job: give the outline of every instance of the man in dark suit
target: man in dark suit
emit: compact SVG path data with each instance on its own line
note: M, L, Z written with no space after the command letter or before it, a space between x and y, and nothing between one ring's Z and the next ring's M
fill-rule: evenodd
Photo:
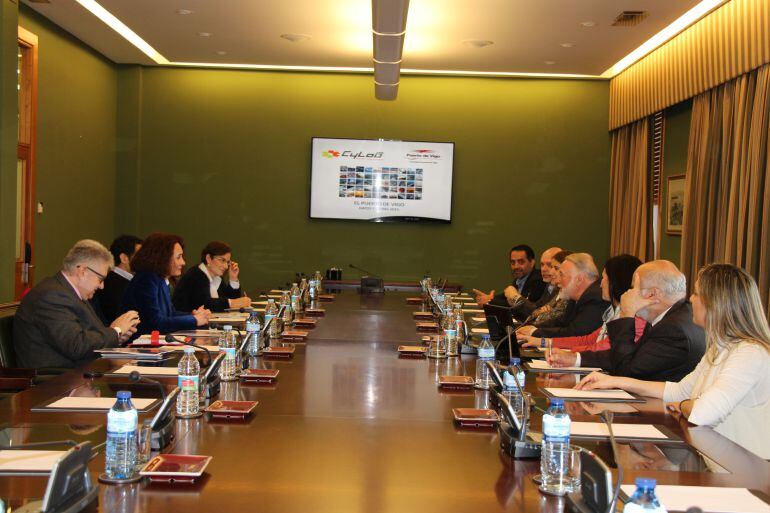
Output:
M540 272L545 288L539 299L532 301L523 294L513 285L507 287L504 291L504 295L507 302L511 309L512 318L522 321L526 320L535 310L545 305L549 302L559 293L558 280L558 274L554 272L553 257L562 250L558 247L552 247L543 252L540 259Z
M91 301L92 306L104 324L107 325L120 315L122 299L126 288L133 276L130 265L130 258L141 248L141 239L132 235L121 235L113 241L109 249L114 259L115 266L108 274L102 289L96 291Z
M621 298L619 318L606 324L611 347L608 351L573 353L555 350L550 360L554 366L571 366L598 367L615 375L653 381L679 381L692 371L704 355L706 346L704 330L693 322L691 305L686 298L686 282L684 276L673 263L662 260L646 263L639 267L634 274L633 285ZM641 317L648 321L645 331L635 344L634 339L634 316Z
M521 296L533 302L538 301L544 293L546 286L540 272L535 266L535 256L534 251L529 245L517 245L510 250L510 267L513 280L512 284ZM477 289L472 289L476 296L476 302L481 306L488 303L499 306L509 306L504 293L495 294L495 289L487 294Z
M134 310L115 319L107 328L99 319L88 301L97 289L101 288L113 262L111 254L98 242L91 240L81 240L64 257L62 271L51 277L45 278L23 298L14 319L14 346L19 366L28 368L75 367L95 358L94 349L115 347L132 336L140 319Z
M554 326L545 327L523 326L517 330L517 334L546 338L584 335L592 332L602 325L604 313L610 305L602 296L598 271L591 255L584 253L574 253L567 256L561 267L562 286L561 295L564 299L575 301L568 308L563 317L559 318Z

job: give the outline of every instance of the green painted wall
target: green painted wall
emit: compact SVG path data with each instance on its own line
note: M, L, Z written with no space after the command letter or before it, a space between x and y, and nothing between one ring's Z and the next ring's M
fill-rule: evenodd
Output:
M178 232L187 239L188 264L196 262L200 246L213 238L230 241L250 287L281 284L297 270L309 271L354 263L392 279L413 279L427 270L469 286L497 288L508 280L507 251L513 243L528 242L538 251L551 245L592 252L601 263L608 249L608 83L601 81L563 81L425 77L403 77L397 102L376 102L371 76L154 68L127 68L119 71L119 109L119 125L121 157L132 163L120 166L120 180L130 186L118 188L116 227L142 235L158 230ZM456 142L453 217L451 225L374 224L308 219L311 136L448 141ZM359 276L346 268L345 277Z
M93 238L109 244L114 236L115 220L117 96L117 70L114 64L27 7L21 6L19 24L39 36L39 71L37 137L37 201L44 203L44 213L35 219L36 241L36 282L59 269L62 257L75 241L82 238Z
M687 100L665 110L664 164L662 180L663 216L663 223L661 235L660 254L662 258L680 264L681 242L681 236L665 234L665 230L667 187L667 177L677 175L684 175L686 170L689 134L692 108L692 100Z
M16 1L0 0L0 243L0 302L12 300L14 293L16 218L16 188L18 129L17 62L17 31L18 7Z

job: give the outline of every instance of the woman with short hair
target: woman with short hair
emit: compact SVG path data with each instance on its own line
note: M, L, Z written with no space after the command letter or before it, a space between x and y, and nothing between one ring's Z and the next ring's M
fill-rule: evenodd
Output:
M173 304L179 311L191 311L196 308L202 306L214 312L221 312L231 308L247 308L251 306L251 299L242 293L239 281L239 266L232 258L232 251L229 245L220 241L214 241L209 243L202 249L200 262L198 266L188 269L175 286L173 297ZM226 272L228 276L228 281L222 280Z
M583 390L620 388L641 395L664 399L669 410L680 414L693 424L712 427L718 432L765 459L770 458L770 439L766 434L766 427L770 422L770 331L756 283L752 277L742 269L730 264L710 264L701 269L691 297L694 322L706 329L707 351L696 368L679 382L654 382L607 375L595 372L584 378L576 387Z

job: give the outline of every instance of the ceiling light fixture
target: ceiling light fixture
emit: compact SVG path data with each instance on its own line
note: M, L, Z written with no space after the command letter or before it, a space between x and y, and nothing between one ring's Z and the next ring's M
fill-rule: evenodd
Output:
M136 47L151 59L158 64L171 64L168 60L128 27L94 0L75 0L82 6L123 37Z
M552 65L556 64L556 61L548 60L547 60L543 62L547 65Z
M465 45L475 48L481 48L489 46L494 44L494 42L489 40L473 39L469 39L461 42Z
M409 5L409 0L372 0L372 26L375 97L380 100L396 100L399 78Z
M217 55L223 56L227 54L227 53L228 52L224 51L221 50L216 52Z
M580 26L587 28L595 27L596 25L596 23L592 21L585 21L580 23Z
M280 35L280 37L293 43L301 42L312 38L312 36L305 34L286 33Z
M564 43L560 43L560 46L564 48L571 48L575 47L575 43L570 42L566 42Z
M193 11L192 10L184 9L177 9L175 12L176 14L181 15L189 15L193 13Z
M615 64L601 75L603 78L611 78L617 75L630 66L656 49L727 1L728 0L703 0L688 11Z
M198 34L197 35L201 37L207 38L212 36L212 33L208 32L198 32Z

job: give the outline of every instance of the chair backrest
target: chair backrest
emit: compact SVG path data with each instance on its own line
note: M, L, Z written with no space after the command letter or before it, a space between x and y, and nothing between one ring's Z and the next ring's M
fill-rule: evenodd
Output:
M17 366L13 342L13 325L14 317L20 302L0 303L0 367L5 368L13 368Z

